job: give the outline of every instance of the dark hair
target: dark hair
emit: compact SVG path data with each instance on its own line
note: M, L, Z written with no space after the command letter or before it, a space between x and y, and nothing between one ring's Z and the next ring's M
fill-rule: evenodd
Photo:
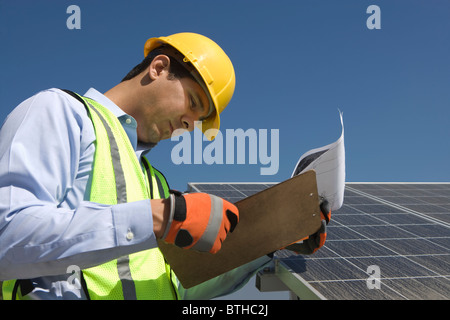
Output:
M179 79L189 77L194 80L195 80L190 72L187 68L189 67L192 68L192 65L189 63L181 63L178 59L173 56L178 55L182 55L177 52L171 47L163 45L153 50L137 65L122 79L122 82L133 78L141 73L146 69L147 69L153 60L157 55L163 54L167 55L170 59L170 67L169 71L171 76Z

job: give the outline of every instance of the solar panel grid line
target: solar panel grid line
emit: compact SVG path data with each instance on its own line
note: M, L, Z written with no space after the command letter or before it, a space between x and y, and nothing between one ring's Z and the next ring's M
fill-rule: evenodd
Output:
M399 238L398 237L394 238L376 238L356 239L347 239L346 241L350 242L351 241L358 241L369 240L376 241L393 240L391 239L398 240L414 240L412 239L421 240L427 240L442 239L446 239L449 237L403 237ZM343 241L341 240L333 239L335 240L330 239L332 240L327 240L328 243L337 242ZM446 248L445 247L441 245L437 245L444 248Z
M438 291L425 284L425 288L416 288L418 287L417 283L421 285L421 282L433 282L437 280L440 284L443 278L439 276L436 277L401 277L383 278L383 282L382 286L388 288L396 295L395 298L397 299L401 298L406 300L410 300L412 298L421 298L421 295L424 291L424 289L428 290L428 294L429 294L435 299L445 300L449 298L441 293L443 291ZM358 283L363 286L367 285L364 280L356 279L349 279L347 280L327 280L316 284L320 285L326 284L324 285L330 286L330 284L347 284ZM403 294L398 290L396 289L395 285L402 281L406 281L410 284L409 288L412 287L416 290L408 290L408 295ZM410 291L418 291L418 293L414 296L411 295ZM314 281L308 281L311 286L315 285ZM401 290L404 290L404 286L402 286Z
M397 224L392 224L386 223L382 225L373 224L375 225L340 225L329 227L332 228L347 228L357 233L358 228L368 228L366 227L373 228L396 228L404 234L410 234L410 236L400 237L396 236L395 239L399 240L410 239L422 239L426 240L433 239L446 238L449 236L424 236L418 235L411 231L404 229L405 225ZM415 224L411 224L405 226L413 226L415 227L422 226L434 226L434 224L428 223L417 223ZM366 237L367 239L378 240L387 240L393 237L383 238ZM339 241L338 239L332 240L334 239L329 239L326 241L330 242L335 241ZM348 239L348 241L354 241L360 239ZM359 234L363 235L362 233Z
M415 279L398 279L390 281L392 286L402 286L407 292L409 299L415 299L413 300L424 299L425 296L426 299L437 300L448 300L449 282L447 278L447 284L442 279L436 278L417 278Z
M334 250L327 247L332 252L337 255L337 258L331 258L334 259L341 259L354 267L364 273L364 276L362 277L351 279L341 279L314 281L315 280L309 281L307 281L311 284L315 283L330 282L344 282L349 280L354 281L367 281L368 276L367 271L367 265L365 269L357 265L350 260L354 257L352 256L343 256ZM393 288L392 288L384 283L384 286L396 293L399 296L405 299L407 299L407 297L402 294ZM374 258L373 256L369 256L367 257ZM374 241L371 239L366 239L372 241ZM381 279L384 280L384 277ZM358 257L361 258L363 257Z
M385 184L394 185L398 185L401 187L407 186L412 186L412 188L416 188L417 185L425 185L436 186L432 188L446 188L446 186L450 186L450 182L402 182L398 181L386 182L379 182L375 181L369 182L371 181L365 182L358 181L355 181L351 182L346 182L346 184L352 184L369 186L372 185L387 185Z
M350 187L348 187L349 189L350 190L356 193L366 197L370 199L378 201L383 204L397 208L400 210L413 214L417 215L423 218L431 221L435 223L441 224L445 226L450 227L450 224L434 218L427 216L422 213L410 209L405 207L385 200L371 195L367 193L363 192L353 189Z
M445 278L446 275L442 276L432 270L427 268L428 267L422 267L426 270L427 270L432 273L432 275L424 276L425 277L441 278ZM391 252L399 257L403 257L402 256L406 259L411 263L415 263L416 265L416 262L410 259L409 260L407 255L404 255L394 251L395 252ZM409 233L413 239L418 239L427 240L426 238L416 234L409 232ZM342 258L346 258L350 259L351 257L352 256L347 257L343 256L334 250L331 249L331 248L327 248L330 249L337 256ZM362 239L369 240L371 241L377 239L371 239L363 234L361 234L362 238ZM355 227L352 228L348 228L348 225L342 225L341 223L341 227L346 228L347 228L356 232ZM388 223L384 225L387 227L393 227L396 225ZM379 243L379 244L384 246L385 247L389 250L393 250L390 248L386 247L383 243L375 241L375 243ZM362 211L361 210L359 216L360 218L362 215L369 214ZM339 224L340 223L335 220L340 220L335 218L339 215L335 215L333 220ZM378 257L368 256L368 258L380 258ZM364 225L357 225L356 227L364 227ZM422 215L420 215L420 219L424 219ZM432 223L428 223L426 224L421 224L424 225L429 225ZM391 289L395 291L394 287L390 287ZM335 240L338 244L340 240ZM328 245L332 241L327 241ZM396 277L390 277L390 279L394 279ZM446 238L444 237L437 237L440 238ZM359 241L357 240L352 240L355 241ZM345 205L346 201L344 201ZM397 239L395 240L399 240L401 239ZM445 249L445 247L441 248ZM392 256L388 256L386 257L390 257ZM316 282L312 282L310 283L314 283ZM328 229L332 230L331 228ZM415 256L410 256L413 257Z
M285 250L277 252L276 258L289 268L296 277L308 282L316 291L320 292L328 299L450 299L450 183L346 183L343 208L332 213L332 221L328 226L328 238L324 247L312 256L294 256ZM239 200L276 183L218 183L197 187L202 192L210 191L229 200ZM370 264L379 265L381 269L382 290L368 290L366 283L369 276L367 268Z
M448 256L450 259L450 254L444 253L437 253L433 254L406 254L400 255L404 257L414 258L427 257L427 258ZM336 259L343 258L349 259L350 258L355 258L352 256L336 256L334 257L324 256L322 257L306 258L307 261L318 260ZM367 255L365 256L360 256L356 257L359 259L378 258L389 258L396 257L393 255L381 255L375 256L371 255ZM447 270L449 269L445 269L446 273L443 274L443 276L450 276L450 271Z
M380 242L382 240L380 239L375 239L368 237L365 236L367 235L361 234L364 237L366 237L366 239L373 241L379 244L389 250L395 252L393 253L399 256L408 258L404 255L398 252L397 252L391 248L387 247ZM428 240L428 239L417 235L411 232L410 232L413 236L414 234L414 239ZM402 240L405 238L395 238L395 240ZM353 228L352 230L356 232L358 232ZM411 260L411 262L416 263L415 261ZM388 226L392 227L392 225L388 224ZM411 240L411 238L407 238L405 239ZM423 215L419 215L423 218L425 218L421 216ZM349 240L347 241L351 241L353 240ZM445 250L445 247L441 247L444 248ZM430 270L430 271L434 272L431 270Z
M416 270L413 270L406 268L400 271L395 269L395 268L410 265L410 261L406 257L396 256L389 256L379 257L368 256L364 257L336 257L311 259L303 260L304 265L311 264L319 269L325 266L334 266L352 264L357 270L346 271L343 277L341 273L339 276L329 274L325 275L321 274L307 274L303 277L312 283L317 282L325 282L330 280L341 281L352 279L355 280L367 280L368 276L366 268L374 262L382 262L381 267L387 266L384 271L385 275L381 277L382 280L387 279L406 278L448 278L447 264L442 267L442 273L437 273L428 269L423 265L418 264ZM393 261L396 262L395 267L392 264L389 269L387 264ZM430 256L426 257L423 257L425 262ZM297 258L297 262L302 260ZM296 262L295 258L291 262ZM293 267L296 263L291 263ZM420 258L416 256L411 258ZM437 257L434 254L432 257ZM338 269L333 270L338 272Z
M433 242L435 246L440 246L436 240L449 238L450 234L448 227L448 224L440 220L438 221L434 220L432 221L437 222L438 226L436 223L426 224L416 224L415 226L411 225L405 225L401 226L402 230L408 232L417 236L417 238L424 239L430 241L434 240ZM444 250L448 248L448 242L441 246ZM420 214L419 217L428 218L425 214ZM427 233L433 236L427 237L422 236ZM447 236L436 236L436 234L447 234ZM412 227L414 227L413 231L421 233L417 234L411 231ZM446 241L442 241L443 243Z
M399 291L391 284L393 280L406 279L410 280L419 279L446 279L446 276L438 275L430 275L422 276L414 276L392 277L387 277L383 276L380 280L382 284L384 290L390 290L396 295L396 299L400 298L405 299L410 299L403 294ZM368 273L363 276L358 278L351 278L343 279L341 278L337 279L313 280L307 279L307 282L314 286L319 285L330 283L339 283L356 282L360 282L366 285L368 278ZM365 270L359 267L347 259L339 258L345 260L356 267L362 272L365 272ZM440 295L441 299L446 296ZM374 258L373 256L368 258ZM333 259L336 260L336 258Z
M370 259L395 258L403 258L411 262L412 264L421 266L422 267L431 273L437 276L442 276L435 271L417 262L412 259L413 257L422 256L429 256L444 255L446 254L441 254L425 255L427 254L419 255L407 255L396 252L387 247L384 247L389 250L393 253L389 255L366 255L358 256L355 258L362 259ZM328 250L332 251L337 257L325 258L321 259L342 259L352 264L348 259L354 259L356 256L350 255L343 255L328 247ZM448 273L443 276L449 276L450 274ZM364 269L360 268L360 270L365 271ZM367 240L374 241L369 239ZM310 259L314 260L315 258ZM377 243L376 241L373 242ZM379 245L383 246L382 244ZM316 258L319 259L321 258Z
M428 279L432 278L436 279L443 278L445 279L448 276L444 275L438 275L434 276L416 276L412 277L408 276L388 277L383 277L382 280L392 280L411 279ZM307 282L311 284L313 283L317 283L321 282L322 283L343 282L351 282L364 280L365 282L368 278L356 278L352 279L337 279L319 280L321 281L313 280Z
M420 239L427 240L439 238L447 238L445 237L439 237L427 238L420 235L412 232L409 230L404 230L406 231L413 235L416 239L416 240ZM414 257L418 255L406 255L402 254L402 256L407 257L413 258ZM443 246L440 247L448 252L448 251L447 247ZM426 216L422 215L419 216L423 218L425 217L426 219ZM378 243L385 245L382 242L378 241ZM390 250L393 250L392 247L389 247ZM429 224L420 224L423 225L431 225ZM402 239L394 239L397 240L397 241ZM428 269L432 272L434 271L432 270ZM439 223L441 222L439 221L438 221ZM438 277L440 277L439 274ZM410 258L409 260L411 260Z
M361 268L347 259L343 258L332 258L332 260L326 262L326 267L331 267L333 266L337 269L342 269L351 275L348 277L342 276L342 274L335 274L333 279L323 279L315 280L308 277L297 275L306 281L314 288L320 292L328 299L336 299L336 296L334 294L330 294L329 287L329 283L341 284L357 284L366 288L367 280L369 276L363 268ZM407 297L403 295L399 292L393 288L383 282L383 288L385 292L389 290L397 296L407 300ZM349 292L338 292L339 298L342 298L342 294L348 294ZM319 269L317 265L313 264L311 268ZM354 277L356 272L360 277ZM349 291L354 288L348 288ZM351 265L353 269L349 268ZM312 258L311 261L315 261Z
M276 184L277 183L271 182L258 182L254 183L242 182L235 182L231 183L221 182L210 182L206 183L188 183L188 190L191 192L206 192L214 194L234 203L258 192L268 188Z
M245 197L246 197L246 194L241 191L237 188L233 187L233 185L230 186L235 190L239 192Z
M356 269L360 271L361 277L353 278L347 278L343 279L341 278L335 279L307 280L310 284L314 284L332 282L362 281L366 282L368 277L367 270L357 265L350 260L354 258L353 256L343 256L337 252L332 249L328 248L331 251L336 255L336 257L330 258L323 258L323 260L327 259L331 259L335 261L339 261L340 260L344 261ZM406 297L396 290L388 285L384 284L385 288L387 288L391 290L399 296L406 299ZM321 258L311 258L307 260L313 261ZM367 256L367 258L379 258L372 256ZM360 256L357 258L365 258L364 256ZM352 275L354 275L354 271L352 271ZM390 255L386 257L391 257ZM384 277L382 279L384 282Z

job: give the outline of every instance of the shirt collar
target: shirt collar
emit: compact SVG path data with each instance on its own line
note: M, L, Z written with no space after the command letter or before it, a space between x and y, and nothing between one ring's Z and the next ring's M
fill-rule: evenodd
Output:
M108 109L118 118L122 117L123 116L127 116L127 114L118 106L108 98L104 95L95 89L91 88L83 95L96 101Z

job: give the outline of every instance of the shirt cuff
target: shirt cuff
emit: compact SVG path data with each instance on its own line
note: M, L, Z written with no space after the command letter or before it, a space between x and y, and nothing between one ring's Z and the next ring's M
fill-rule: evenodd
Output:
M143 250L157 247L156 237L153 231L153 220L150 199L115 205L112 207L112 211L116 233L116 239L118 246L126 246L143 244Z

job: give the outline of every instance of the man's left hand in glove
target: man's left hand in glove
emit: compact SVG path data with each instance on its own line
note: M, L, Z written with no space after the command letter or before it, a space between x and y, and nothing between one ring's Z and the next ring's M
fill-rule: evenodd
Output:
M285 249L295 252L296 254L300 254L309 255L314 253L324 245L326 240L327 232L326 228L331 218L331 211L329 207L328 201L324 200L320 203L321 215L321 226L317 232L303 239L299 240L299 242L294 243L284 248Z

